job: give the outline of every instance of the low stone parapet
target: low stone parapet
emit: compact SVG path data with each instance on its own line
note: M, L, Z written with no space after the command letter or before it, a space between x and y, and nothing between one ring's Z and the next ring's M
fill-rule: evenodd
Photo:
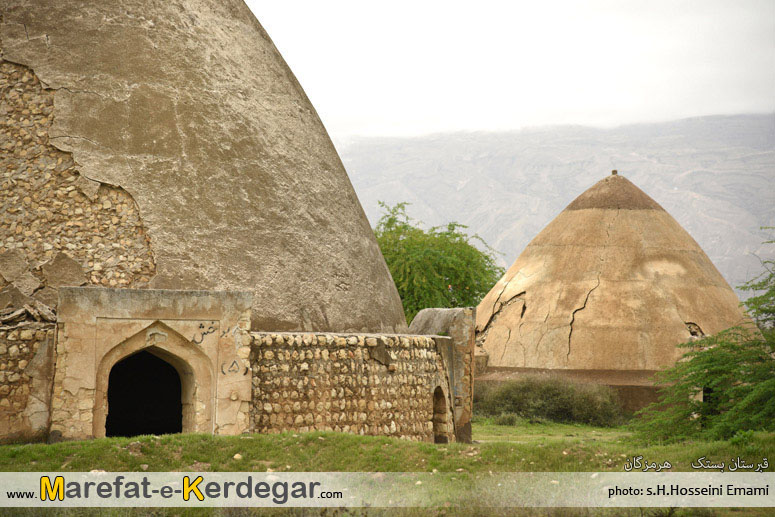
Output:
M370 435L385 435L420 441L440 441L434 434L434 390L440 386L446 398L447 422L452 422L448 377L443 360L437 349L437 341L450 339L439 336L311 333L252 333L253 339L250 361L253 372L253 388L251 421L254 432L268 432L325 430ZM452 441L455 433L450 423L442 431L446 441Z

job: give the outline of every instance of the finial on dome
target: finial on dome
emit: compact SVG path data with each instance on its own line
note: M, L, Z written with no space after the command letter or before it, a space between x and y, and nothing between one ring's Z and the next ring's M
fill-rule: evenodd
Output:
M611 171L612 176L613 175L617 175L618 173L618 171L614 169L614 170Z

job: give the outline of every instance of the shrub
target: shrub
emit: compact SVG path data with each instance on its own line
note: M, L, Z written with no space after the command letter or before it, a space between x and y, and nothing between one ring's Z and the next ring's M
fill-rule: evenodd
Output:
M478 414L508 419L510 415L531 420L545 420L564 423L581 423L602 426L611 426L620 424L623 420L623 412L617 396L609 387L573 382L556 378L534 377L527 376L518 380L492 384L477 385L475 391L474 409Z
M484 399L488 397L490 392L498 386L498 384L490 381L476 381L475 386L473 397L473 405L475 414L479 410ZM480 415L484 416L483 413L479 412Z
M775 431L775 260L762 260L764 272L740 287L755 294L743 303L756 326L744 323L700 340L683 344L687 351L679 362L656 377L660 387L660 401L643 409L632 424L633 429L647 440L673 441L688 437L715 439L727 439L737 436L746 436L746 431Z
M518 415L511 413L505 413L498 416L493 419L493 423L496 425L514 426L518 424L522 419Z
M682 345L689 350L675 366L658 374L657 381L660 386L660 401L644 408L632 424L633 429L646 440L674 441L690 437L713 439L727 439L745 431L775 431L775 340L770 333L763 335L754 328L741 326L731 328L709 337Z

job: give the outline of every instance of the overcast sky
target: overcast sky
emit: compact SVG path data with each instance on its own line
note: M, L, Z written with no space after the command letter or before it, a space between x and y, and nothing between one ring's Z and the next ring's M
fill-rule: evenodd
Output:
M246 0L305 89L332 137L338 140L360 135L413 135L456 130L500 130L551 124L578 124L604 126L715 114L775 112L775 0L618 1L466 1Z

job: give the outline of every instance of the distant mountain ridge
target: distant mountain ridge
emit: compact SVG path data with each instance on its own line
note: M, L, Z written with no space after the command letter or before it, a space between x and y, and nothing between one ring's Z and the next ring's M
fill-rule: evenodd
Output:
M693 236L734 288L762 270L758 258L775 257L775 246L761 244L767 234L758 227L775 225L775 114L697 117L662 123L628 125L610 129L570 126L539 127L509 132L446 133L413 138L357 138L339 146L340 154L372 227L381 216L377 201L411 203L408 213L428 226L454 221L465 224L502 254L501 263L508 267L534 236L577 196L615 168L663 206Z

